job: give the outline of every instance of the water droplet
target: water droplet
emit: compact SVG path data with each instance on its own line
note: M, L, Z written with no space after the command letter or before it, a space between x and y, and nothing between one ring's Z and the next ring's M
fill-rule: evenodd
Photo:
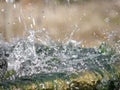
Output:
M4 12L6 10L2 9L1 8L1 12Z
M16 4L13 5L14 9L16 8Z
M71 83L69 81L65 81L67 82L65 83L69 85Z
M33 24L30 24L30 27L33 28Z
M42 28L42 30L46 30L46 28Z
M45 17L47 16L43 16L43 19L47 18Z
M29 15L28 19L30 20L31 18Z
M35 20L33 17L33 25L35 26L36 25Z
M13 22L14 25L17 23Z
M21 17L19 15L18 19L21 24Z
M82 45L82 49L83 48L86 46Z

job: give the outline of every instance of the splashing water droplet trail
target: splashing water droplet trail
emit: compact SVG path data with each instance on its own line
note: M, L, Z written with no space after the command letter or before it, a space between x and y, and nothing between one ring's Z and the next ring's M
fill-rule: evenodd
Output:
M68 74L75 72L80 72L84 70L96 71L96 69L101 70L105 70L109 72L109 68L110 70L113 69L109 65L113 63L113 58L108 54L110 53L103 54L103 52L99 52L99 50L92 48L82 48L78 46L77 47L77 42L73 40L70 41L65 44L53 43L54 44L49 43L46 39L46 44L45 45L42 43L35 43L36 33L38 33L45 32L44 30L36 31L30 30L29 33L28 37L23 39L24 40L19 40L14 43L11 48L12 48L12 52L10 52L10 56L8 58L8 68L11 69L15 70L18 76L23 76L27 75L29 76L33 74L43 73L53 73L57 72L62 73L66 72ZM46 38L46 33L44 33L45 35L44 39L45 38ZM39 38L40 40L40 37ZM49 37L48 38L49 40ZM102 51L102 48L101 49ZM112 73L113 75L113 72Z

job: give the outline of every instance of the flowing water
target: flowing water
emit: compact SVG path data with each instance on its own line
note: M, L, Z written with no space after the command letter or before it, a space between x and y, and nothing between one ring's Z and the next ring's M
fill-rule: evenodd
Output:
M115 43L115 47L109 46L109 43L114 33L108 33L108 39L108 43L102 42L100 47L99 48L95 47L91 48L86 48L82 47L82 41L78 42L79 41L72 40L71 36L72 37L76 31L76 29L72 31L70 35L65 37L65 40L61 41L55 41L50 38L49 34L46 30L42 29L44 30L30 30L25 31L24 37L21 39L14 39L10 42L4 42L1 38L0 44L1 46L0 50L0 54L1 58L4 58L8 64L7 71L7 72L12 71L13 71L13 73L2 81L1 79L1 82L4 87L4 81L10 81L6 83L10 84L13 81L17 80L18 78L25 77L30 79L29 77L30 75L32 80L46 80L53 79L57 77L63 78L64 76L64 80L67 80L70 75L74 74L75 78L80 76L82 72L92 72L97 76L101 75L102 79L102 82L104 82L110 79L116 80L116 78L118 74L119 68L120 60L120 43L119 41ZM5 73L1 73L6 71L6 69L2 69L4 70L0 72L0 77L5 76ZM35 26L35 22L33 18L34 24ZM69 4L69 0L68 0L68 4ZM107 73L107 77L106 76Z
M51 39L45 30L38 30L36 31L30 30L29 33L27 31L27 35L29 36L22 38L24 39L15 40L15 39L11 42L7 43L1 40L1 48L0 52L4 52L1 54L1 58L2 56L3 58L2 54L4 54L6 55L4 56L6 58L8 65L7 71L9 71L13 70L15 72L5 79L10 80L12 81L18 79L16 78L24 77L28 77L34 75L38 75L31 78L37 80L47 80L57 77L59 78L60 77L66 79L71 75L75 73L77 73L77 76L75 74L75 77L77 77L84 71L91 72L95 73L98 77L100 75L103 79L104 80L108 80L108 78L106 78L106 74L107 74L109 78L115 79L117 76L117 71L120 69L116 69L115 64L116 66L116 61L119 66L120 57L119 52L116 52L115 49L114 49L105 43L102 43L100 47L98 48L83 48L80 43L74 40L69 39L68 42L56 42ZM8 82L8 86L10 83L11 82ZM116 45L119 46L119 43ZM42 36L41 34L42 32Z
M16 72L14 78L11 79L15 79L15 77L27 76L34 75L32 74L47 73L65 73L69 75L69 74L77 72L79 73L83 71L92 71L98 73L103 70L108 72L114 77L115 72L115 68L112 67L112 63L113 64L118 61L119 61L119 54L116 54L114 49L111 48L104 43L102 44L100 48L82 48L79 43L73 40L69 40L68 42L64 43L60 42L56 42L52 41L48 35L46 33L42 36L41 37L43 38L38 38L41 32L42 33L46 31L42 30L34 31L30 30L28 35L27 38L25 38L18 40L14 40L14 42L3 44L3 42L1 43L5 47L1 47L6 49L5 50L6 55L8 54L7 60L8 64L8 72L9 70L13 70ZM37 44L36 42L37 39Z

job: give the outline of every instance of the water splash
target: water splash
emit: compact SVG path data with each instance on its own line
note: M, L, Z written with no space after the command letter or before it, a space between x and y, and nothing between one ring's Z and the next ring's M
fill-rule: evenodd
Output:
M83 72L93 72L96 77L98 77L95 81L97 86L97 80L99 81L99 76L102 78L98 86L100 85L104 88L108 83L107 81L111 79L112 77L112 80L116 80L118 74L117 73L116 65L120 63L120 54L115 52L108 44L104 43L103 42L99 48L81 48L79 43L77 41L68 39L70 40L69 41L65 43L51 41L53 40L50 38L48 33L44 30L40 30L36 31L30 30L29 33L27 32L23 35L27 36L22 39L16 40L15 40L9 43L4 43L6 42L1 41L2 47L3 45L5 49L0 51L7 53L8 71L12 72L8 78L7 76L8 81L7 81L0 83L3 87L9 86L12 81L15 86L17 82L21 84L19 85L24 85L21 83L27 83L27 81L32 82L37 81L35 82L45 81L50 79L55 80L57 77L62 79L65 80L69 81L69 79L73 74L73 77L80 77L80 74L81 76ZM90 81L92 82L93 80L91 77Z
M70 40L66 43L62 43L58 42L56 43L51 40L44 30L35 31L31 30L30 29L28 37L14 42L14 43L9 44L10 49L11 47L10 55L8 58L8 70L15 70L16 74L14 75L18 77L25 76L30 76L34 74L43 73L57 73L55 72L61 73L65 73L69 75L69 74L79 72L77 73L81 73L83 71L92 71L96 73L98 72L100 73L101 71L104 78L103 72L113 73L112 74L114 77L114 68L110 65L115 62L119 60L114 58L116 58L116 55L113 55L111 48L108 48L108 46L103 44L104 45L99 48L101 49L93 48L81 48L77 42L78 41ZM43 36L38 36L41 35L41 32ZM36 42L37 39L37 44Z

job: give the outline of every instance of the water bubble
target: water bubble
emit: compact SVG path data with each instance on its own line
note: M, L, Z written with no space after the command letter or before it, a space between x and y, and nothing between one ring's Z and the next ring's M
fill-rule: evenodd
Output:
M45 89L45 85L44 84L40 84L41 88L44 89Z

